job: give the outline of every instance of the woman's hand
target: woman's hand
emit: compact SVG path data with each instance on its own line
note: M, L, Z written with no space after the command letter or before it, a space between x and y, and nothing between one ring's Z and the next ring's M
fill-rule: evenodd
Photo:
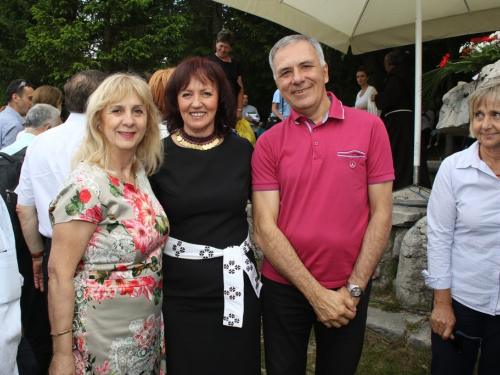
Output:
M52 359L49 370L49 375L75 375L75 365L73 355L62 355L55 353Z
M450 338L454 339L452 332L455 326L456 320L451 302L451 293L449 288L445 290L435 290L434 295L434 307L430 319L430 323L431 329L445 340Z
M237 111L237 121L240 121L242 118L242 112L239 108Z

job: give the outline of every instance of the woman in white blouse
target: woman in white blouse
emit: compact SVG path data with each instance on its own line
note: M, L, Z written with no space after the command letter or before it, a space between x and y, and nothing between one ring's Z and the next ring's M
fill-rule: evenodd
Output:
M378 94L377 90L372 86L368 85L369 77L366 69L362 65L357 71L356 76L357 82L361 87L361 91L357 94L356 98L355 107L357 109L364 110L376 115L379 116L381 111L378 110L374 102L370 100L371 96Z
M472 374L480 348L479 374L500 374L500 155L500 79L495 79L478 88L469 98L470 132L478 140L467 149L444 159L435 180L428 207L428 270L423 271L427 285L434 289L433 311L430 320L432 332L432 374Z

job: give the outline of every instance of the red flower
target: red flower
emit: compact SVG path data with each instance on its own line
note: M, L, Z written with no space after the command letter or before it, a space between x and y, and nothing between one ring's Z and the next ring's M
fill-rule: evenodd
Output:
M117 187L120 185L119 180L111 176L109 176L110 181Z
M448 52L443 58L439 65L439 67L443 68L444 67L445 67L450 57L450 55Z
M88 203L91 197L91 193L87 190L82 190L79 194L79 200L84 203Z

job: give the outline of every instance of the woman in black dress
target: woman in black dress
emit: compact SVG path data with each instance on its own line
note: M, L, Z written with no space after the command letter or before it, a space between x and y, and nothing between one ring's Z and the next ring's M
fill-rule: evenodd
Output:
M164 252L164 289L163 311L165 320L167 371L168 375L201 374L260 374L260 283L248 235L247 215L245 210L250 192L252 146L248 141L234 134L231 128L236 122L236 106L229 84L220 66L210 60L195 57L182 62L171 76L165 91L165 116L171 136L164 139L165 161L159 172L150 178L153 190L168 215L171 226L170 238Z

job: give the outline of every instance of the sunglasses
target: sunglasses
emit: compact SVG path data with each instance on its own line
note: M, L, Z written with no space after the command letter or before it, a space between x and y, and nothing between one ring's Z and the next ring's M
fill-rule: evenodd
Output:
M459 330L453 330L453 333L454 339L450 339L448 340L451 344L454 349L457 353L458 354L462 354L463 350L463 340L467 339L468 340L474 341L479 343L480 346L482 339L483 338L470 336Z
M18 89L21 88L23 88L27 86L30 87L32 87L32 85L29 81L25 80L21 81L18 87Z

